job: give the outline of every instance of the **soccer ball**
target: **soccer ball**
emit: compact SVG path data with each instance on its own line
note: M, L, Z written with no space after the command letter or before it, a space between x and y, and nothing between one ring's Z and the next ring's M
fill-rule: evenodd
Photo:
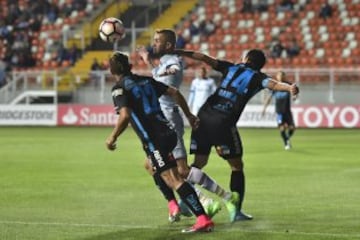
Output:
M113 17L109 17L111 18L107 18L102 21L99 27L99 35L102 40L106 42L112 42L123 39L125 36L125 29L121 20L118 19Z

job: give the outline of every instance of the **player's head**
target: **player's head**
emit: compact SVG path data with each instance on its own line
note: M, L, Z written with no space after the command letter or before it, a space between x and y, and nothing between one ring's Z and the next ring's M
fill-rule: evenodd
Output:
M199 76L201 79L205 79L207 76L207 71L206 66L205 68L204 66L200 68L199 72Z
M157 56L161 56L167 53L171 53L175 49L176 39L176 34L173 30L169 29L158 29L157 31L156 29L153 39L153 46L152 44L153 50L153 54Z
M276 79L281 82L285 81L285 72L281 71L279 71L276 76Z
M128 56L124 54L119 51L114 51L116 52L113 52L110 58L109 65L110 63L110 70L112 74L117 75L129 75L131 72L131 65L129 62Z
M258 49L253 49L249 51L248 51L245 56L244 59L244 63L250 67L255 70L260 71L265 64L266 62L266 58L264 52Z

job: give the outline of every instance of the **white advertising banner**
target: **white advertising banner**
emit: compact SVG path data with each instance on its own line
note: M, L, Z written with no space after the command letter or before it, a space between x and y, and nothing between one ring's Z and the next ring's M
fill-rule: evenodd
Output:
M293 118L296 126L303 128L360 128L360 105L347 105L336 104L332 105L293 105L291 109L293 114ZM274 110L274 106L270 106L266 109L266 113L262 115L263 106L259 105L248 105L244 110L240 119L237 124L237 126L244 127L277 127L276 119L276 115Z
M268 127L272 128L277 127L276 116L274 109L274 106L268 106L265 113L263 114L262 114L264 106L260 105L247 105L244 110L237 124L238 127Z
M57 105L0 105L0 125L16 126L16 125L45 126L55 126L57 123Z

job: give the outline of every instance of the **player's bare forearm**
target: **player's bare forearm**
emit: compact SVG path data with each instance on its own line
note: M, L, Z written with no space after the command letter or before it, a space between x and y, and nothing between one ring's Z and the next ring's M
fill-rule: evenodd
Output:
M191 51L179 49L177 49L176 48L175 53L181 56L187 57L191 58L195 60L201 61L207 64L213 68L214 68L217 66L218 62L215 58L212 57L207 55L200 52Z
M155 67L155 64L154 64L152 59L151 58L150 54L146 48L144 47L146 46L141 46L137 47L136 51L137 51L139 55L148 66L150 69Z
M184 113L188 120L192 128L197 128L199 124L199 120L196 116L192 114L186 101L184 97L176 88L170 87L169 86L167 93L167 94L172 96L180 107Z
M114 128L109 136L106 141L107 148L110 150L115 150L116 148L116 143L117 139L126 128L129 122L130 118L129 110L127 109L121 109L116 123Z
M295 85L297 84L290 84L292 85L285 83L281 82L271 79L268 84L268 88L275 91L286 91L290 92L293 96L297 95L299 92L299 88Z

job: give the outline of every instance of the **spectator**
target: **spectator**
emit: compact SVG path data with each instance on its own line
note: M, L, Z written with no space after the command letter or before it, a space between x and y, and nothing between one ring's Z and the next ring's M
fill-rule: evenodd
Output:
M95 71L102 70L102 67L98 61L98 60L99 59L95 58L94 57L93 62L91 66L91 71Z
M324 19L329 18L332 16L332 8L330 4L326 1L322 4L320 11L319 16Z
M73 43L72 47L68 50L69 56L69 60L72 66L73 65L74 65L76 61L80 58L81 58L82 54L81 50L79 49L75 43Z
M243 6L241 10L242 13L251 13L253 12L253 8L252 1L250 0L243 0Z
M268 10L268 0L259 0L257 5L253 7L259 12L264 12Z
M183 36L181 30L178 30L177 33L176 48L180 48L180 49L184 48L187 43L187 41Z
M94 88L98 87L100 79L101 79L101 73L100 73L96 71L100 71L104 69L104 66L100 64L97 58L94 58L91 66L91 70L90 77L92 86L96 87Z
M279 11L277 12L291 11L293 8L294 2L293 4L292 0L282 0L279 5L277 9Z
M276 40L273 44L270 50L270 56L273 58L280 58L282 55L284 49L285 49L284 47L279 40Z
M292 40L289 46L286 48L287 56L291 58L299 55L300 51L300 47L297 42L296 39L292 39Z
M6 66L5 62L3 62L0 58L0 88L4 86L4 84L5 86L7 82L6 79L6 71L5 73Z
M201 22L199 26L200 34L206 37L210 36L211 35L215 32L216 29L216 25L211 18L207 18Z

